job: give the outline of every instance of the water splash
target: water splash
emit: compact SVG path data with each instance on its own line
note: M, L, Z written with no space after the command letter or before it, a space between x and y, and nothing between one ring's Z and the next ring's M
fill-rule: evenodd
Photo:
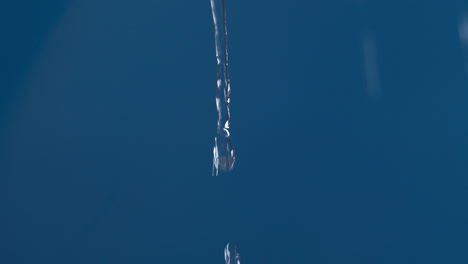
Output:
M231 242L227 244L224 251L225 259L225 263L228 264L240 264L240 257L239 250L236 244L232 242Z
M213 151L213 176L217 176L219 171L230 171L233 169L235 161L235 154L229 130L230 126L230 102L231 94L229 74L228 59L227 36L226 13L225 0L211 0L211 5L215 31L215 39L217 63L217 78L216 101L216 105L218 114L217 129Z

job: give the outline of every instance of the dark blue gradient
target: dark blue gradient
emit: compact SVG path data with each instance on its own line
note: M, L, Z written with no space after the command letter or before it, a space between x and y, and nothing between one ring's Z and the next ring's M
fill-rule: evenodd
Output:
M216 66L213 25L209 1L81 0L60 1L48 0L1 4L2 27L0 93L0 263L134 264L222 263L225 244L233 240L239 244L243 264L356 263L363 264L468 263L468 87L463 46L457 32L459 17L468 7L461 1L267 1L227 0L231 88L231 130L236 152L236 164L232 174L211 177L213 137L216 131ZM365 31L375 39L379 78L379 97L368 96L362 45Z

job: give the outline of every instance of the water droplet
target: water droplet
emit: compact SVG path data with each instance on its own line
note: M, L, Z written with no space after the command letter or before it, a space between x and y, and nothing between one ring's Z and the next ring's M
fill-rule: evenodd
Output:
M213 175L216 176L218 175L218 171L227 172L232 170L234 166L235 160L235 153L232 141L230 137L222 135L218 135L215 139L213 154L214 155L213 162Z
M240 264L240 255L239 250L237 244L233 242L229 242L226 246L224 251L225 259L225 263L228 264Z

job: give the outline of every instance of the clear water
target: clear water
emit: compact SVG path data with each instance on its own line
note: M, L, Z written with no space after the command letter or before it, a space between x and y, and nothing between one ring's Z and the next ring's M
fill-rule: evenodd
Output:
M225 0L211 0L212 13L214 22L215 34L215 40L217 64L217 78L216 101L216 105L218 114L217 129L213 151L213 176L217 176L220 171L225 172L230 171L233 169L235 161L235 152L233 146L229 129L230 127L230 104L231 94L229 74L227 38L226 11Z
M224 251L225 259L225 263L228 264L240 264L240 255L239 250L236 243L231 242L227 244Z

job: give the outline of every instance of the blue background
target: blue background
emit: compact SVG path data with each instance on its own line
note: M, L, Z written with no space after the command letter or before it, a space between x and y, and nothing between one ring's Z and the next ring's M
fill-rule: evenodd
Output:
M216 72L213 26L209 1L91 0L39 0L1 3L0 144L0 263L223 263L223 248L230 239L239 242L243 264L285 263L468 263L468 196L468 85L463 47L457 32L459 18L468 7L463 1L380 1L369 3L346 0L311 1L239 0L227 2L232 94L232 133L238 161L232 174L211 178L212 147L216 128L215 96ZM362 40L365 31L376 39L380 95L371 97L367 90Z

